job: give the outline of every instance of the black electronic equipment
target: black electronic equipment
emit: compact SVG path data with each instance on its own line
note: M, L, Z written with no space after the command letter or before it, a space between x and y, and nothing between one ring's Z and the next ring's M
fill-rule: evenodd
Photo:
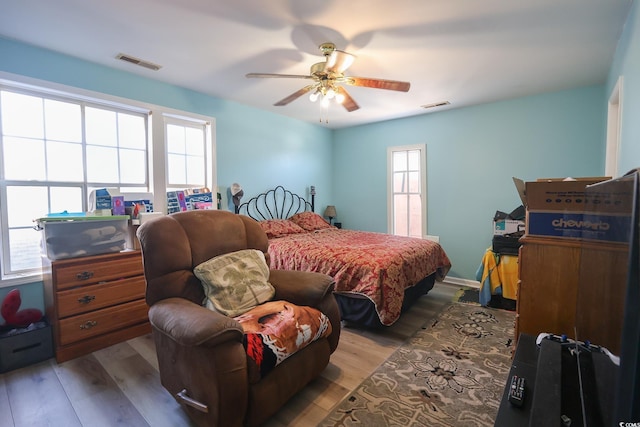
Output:
M518 256L520 246L519 239L523 236L523 232L517 232L504 235L494 235L492 239L492 251L496 253L501 255L505 255Z
M640 169L635 169L619 178L592 185L587 187L587 196L608 195L611 202L615 203L625 193L630 191L633 197L630 212L626 213L630 216L629 230L627 234L622 236L615 234L610 238L619 240L627 244L628 250L627 282L625 288L624 306L619 355L620 362L613 399L615 403L614 423L617 427L622 423L640 423ZM584 218L595 223L605 219L616 220L605 214L599 215L600 209L596 208L596 214ZM604 310L604 307L589 307L598 316L598 310ZM626 227L619 227L622 232ZM581 336L582 340L589 337ZM588 309L583 306L579 309Z
M510 383L508 393L508 399L511 404L515 406L520 407L523 405L525 397L525 379L516 375L512 375Z

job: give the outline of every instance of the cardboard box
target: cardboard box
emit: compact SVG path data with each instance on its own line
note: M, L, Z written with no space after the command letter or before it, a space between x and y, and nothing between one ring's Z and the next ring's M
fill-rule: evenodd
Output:
M169 214L183 211L187 211L186 197L184 191L171 191L167 193L167 210Z
M118 190L114 189L103 188L101 189L92 190L89 197L89 211L91 212L105 209L109 210L113 209L113 205L112 201L113 197L122 197Z
M613 227L612 232L619 227L613 224L607 226L585 219L585 215L598 209L606 209L613 213L619 210L619 205L623 200L614 201L609 196L587 193L587 186L608 180L608 177L588 177L568 180L558 179L542 179L530 182L524 182L516 178L513 179L521 199L526 208L526 223L525 234L537 236L578 239L583 238L583 233L598 227Z
M125 215L125 209L124 196L113 196L111 202L112 203L112 207L111 211L112 215Z
M628 244L629 237L632 227L631 221L634 209L634 181L629 179L619 179L600 184L589 185L586 190L590 208L583 215L583 229L582 238L586 240L592 240L614 242Z
M45 318L40 323L44 323L46 326L35 329L22 332L12 335L4 334L0 336L0 373L27 366L53 357L52 330Z
M501 236L506 234L510 234L525 231L525 222L520 220L504 219L499 220L493 220L493 235Z
M139 219L141 214L146 213L150 213L154 212L153 204L150 200L146 199L141 199L139 200L125 200L125 214L129 216L133 219Z
M202 193L197 193L191 194L186 196L187 210L203 209L211 209L213 203L212 192L204 192Z

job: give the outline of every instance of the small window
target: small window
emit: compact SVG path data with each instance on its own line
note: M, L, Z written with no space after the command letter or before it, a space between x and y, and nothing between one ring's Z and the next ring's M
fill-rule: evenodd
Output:
M206 155L207 123L190 122L165 117L167 157L167 188L178 189L200 187L204 187L207 182L207 168Z
M426 146L422 145L414 146L388 147L388 174L389 186L388 203L389 233L396 235L422 238L426 234Z

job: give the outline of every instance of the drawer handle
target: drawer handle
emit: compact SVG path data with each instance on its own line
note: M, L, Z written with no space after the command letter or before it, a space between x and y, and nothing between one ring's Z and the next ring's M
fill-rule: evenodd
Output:
M83 271L85 272L78 273L75 277L79 280L87 280L93 277L94 273L91 271Z
M176 394L176 400L194 408L199 411L204 413L208 413L208 406L205 404L192 398L187 395L187 390L183 388L183 390Z
M86 295L78 299L78 302L81 304L87 304L94 300L96 297L93 295Z
M80 329L90 329L95 326L97 325L97 321L88 321L83 324L80 325Z

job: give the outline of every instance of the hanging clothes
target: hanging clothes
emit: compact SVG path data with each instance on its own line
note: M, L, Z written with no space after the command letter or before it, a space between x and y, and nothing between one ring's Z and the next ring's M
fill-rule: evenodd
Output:
M518 277L518 257L509 255L500 255L494 252L489 247L486 251L476 273L476 278L481 284L479 295L480 305L487 306L493 295L500 295L504 298L515 300L516 298Z

